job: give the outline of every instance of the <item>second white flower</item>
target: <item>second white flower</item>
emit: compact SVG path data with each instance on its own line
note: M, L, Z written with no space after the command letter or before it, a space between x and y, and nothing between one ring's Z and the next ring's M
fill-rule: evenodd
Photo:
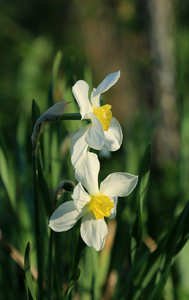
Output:
M81 157L76 167L75 176L79 183L77 185L74 189L72 196L73 201L66 202L59 206L55 212L51 215L49 226L55 231L66 231L73 227L76 222L81 218L81 226L80 230L81 236L84 241L88 246L93 247L98 251L102 249L104 245L107 233L108 233L107 225L104 219L106 217L111 218L115 218L118 197L123 197L129 195L135 187L138 181L138 177L128 173L119 172L113 173L106 177L106 179L102 181L99 188L98 181L98 176L100 168L100 164L97 155L93 153L88 152Z
M87 150L88 146L96 150L100 150L104 147L111 151L115 151L119 149L122 143L123 136L121 127L119 123L116 119L112 117L111 105L106 105L100 106L100 95L106 91L116 83L120 76L120 71L112 73L107 76L96 89L94 88L91 94L90 102L88 96L89 86L85 81L81 80L77 81L72 90L76 100L80 108L81 117L82 120L86 119L90 119L91 123L75 133L72 139L71 144L71 158L73 166L75 167L80 158Z

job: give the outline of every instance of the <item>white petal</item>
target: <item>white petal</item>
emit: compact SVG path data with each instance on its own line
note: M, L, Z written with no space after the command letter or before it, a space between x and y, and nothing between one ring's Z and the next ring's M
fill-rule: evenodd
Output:
M79 211L80 210L91 200L91 199L90 195L85 191L80 182L76 185L76 186L73 191L72 198L74 201L75 205Z
M116 217L117 209L118 197L114 197L110 199L114 202L114 206L111 210L111 212L110 217L107 218L112 219L114 219Z
M86 188L90 195L94 195L98 193L99 192L98 185L98 175L100 167L100 164L97 155L93 153L89 152L86 153L86 154L81 157L77 165L76 164L75 174L75 178Z
M105 144L104 144L106 148L110 151L115 151L119 149L122 143L123 137L123 135L121 127L118 121L114 118L112 118L108 131L104 131L105 139Z
M81 80L80 80L75 83L76 84L72 87L72 91L77 102L80 108L80 114L81 112L82 119L87 118L87 115L88 113L93 111L90 103L88 97L89 86L88 85L85 81Z
M103 194L108 196L112 198L113 197L117 196L119 197L123 197L129 195L133 190L135 188L138 181L138 176L133 175L128 173L116 172L118 173L113 173L108 176L105 180L101 182L100 188L100 192Z
M113 73L112 73L107 76L99 85L93 95L93 97L95 97L100 94L106 91L114 85L118 80L120 76L120 71L117 72Z
M86 153L88 146L85 140L85 137L87 132L89 128L89 124L78 131L74 134L71 140L71 160L74 167L75 167L81 156L85 153Z
M74 201L69 201L67 202L66 202L61 205L55 210L50 219L49 226L51 229L57 232L66 231L73 227L78 220L83 216L83 213L81 212L79 213L75 206Z
M100 94L99 94L95 96L94 95L96 90L97 89L93 88L93 91L92 91L90 100L93 108L97 108L100 107Z
M92 113L90 113L90 117L92 121L92 125L89 128L88 132L87 132L85 140L88 145L92 148L97 150L101 150L103 147L105 139L104 131L101 123L97 117Z
M93 247L98 251L99 251L104 247L105 241L108 231L107 225L104 219L100 219L98 220L94 217L93 213L88 213L90 214L87 214L82 218L80 231L81 235L81 236L84 241L88 246Z

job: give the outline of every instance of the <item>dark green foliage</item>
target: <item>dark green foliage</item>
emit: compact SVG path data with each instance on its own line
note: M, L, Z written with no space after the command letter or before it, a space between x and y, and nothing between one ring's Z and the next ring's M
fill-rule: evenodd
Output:
M189 270L188 238L189 234L189 193L188 189L189 169L189 84L189 41L189 6L188 1L170 1L174 17L174 24L170 25L174 44L174 62L176 101L176 110L178 114L178 139L174 147L178 149L176 157L164 155L164 144L161 144L161 155L157 150L157 143L161 137L158 133L159 125L163 124L161 99L155 96L157 76L154 70L162 67L152 51L150 35L152 22L149 17L149 1L137 1L129 0L88 2L85 4L80 1L35 1L29 2L18 0L13 2L3 1L0 14L0 37L1 83L0 96L1 102L0 117L1 121L0 136L0 227L2 235L0 239L0 299L43 299L47 300L72 299L77 292L83 299L101 299L109 294L109 299L138 300L184 300L189 298L188 282ZM104 179L109 173L119 171L140 174L137 188L128 198L119 200L116 221L116 233L111 247L98 254L84 245L79 235L79 223L70 231L62 233L54 233L48 228L49 218L53 211L55 190L62 180L70 180L75 182L74 173L70 160L70 141L72 133L83 126L71 89L72 85L79 79L84 79L94 88L108 73L121 69L121 78L117 85L111 90L115 92L112 98L111 91L102 95L104 103L111 102L113 115L120 121L124 134L123 144L120 150L111 154L111 158L101 157L101 168L100 179ZM62 117L62 121L47 125L39 140L37 154L33 158L33 172L31 136L36 121L44 111L60 100L71 102L68 109L70 114ZM18 250L24 262L20 267L3 243L2 236L11 245ZM73 184L68 184L56 205L71 199ZM38 281L32 278L31 265L38 271ZM113 277L115 283L111 291L109 283ZM148 239L154 244L154 249L147 243ZM165 141L171 142L166 134Z

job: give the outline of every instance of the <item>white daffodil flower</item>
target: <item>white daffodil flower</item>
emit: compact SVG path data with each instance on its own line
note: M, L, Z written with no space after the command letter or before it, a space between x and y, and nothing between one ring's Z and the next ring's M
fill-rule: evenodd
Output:
M113 73L109 74L100 84L96 89L94 88L91 94L90 100L89 102L88 96L89 86L85 81L81 80L77 81L75 85L72 87L72 91L79 106L82 120L86 119L90 119L92 122L74 134L71 143L71 158L73 166L75 167L80 158L87 150L88 146L97 150L101 150L104 146L110 151L115 151L119 149L121 145L123 137L122 130L118 121L114 118L112 118L111 105L106 105L100 106L100 95L106 91L116 83L120 76L120 71Z
M119 172L110 174L106 179L102 181L99 189L98 182L98 175L100 168L100 164L97 155L93 153L88 152L82 156L77 165L75 171L75 176L79 183L75 186L72 196L73 201L66 202L59 206L51 216L49 225L52 230L59 232L68 230L73 227L76 222L81 218L81 222L80 233L83 240L88 246L93 247L98 251L103 248L108 230L104 217L111 218L115 218L116 214L116 209L118 197L124 197L130 194L136 186L139 177L128 173Z

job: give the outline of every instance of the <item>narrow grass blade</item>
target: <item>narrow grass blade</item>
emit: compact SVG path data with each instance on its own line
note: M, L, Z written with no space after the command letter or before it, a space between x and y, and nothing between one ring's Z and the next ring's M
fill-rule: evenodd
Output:
M46 214L49 218L52 212L52 202L50 198L48 186L45 178L43 172L40 160L38 157L37 161L38 177L38 184L42 195L43 195L42 199L44 203L44 205L46 212Z
M58 70L59 69L62 58L62 52L60 51L58 51L55 57L53 65L52 75L52 79L54 82L57 76Z
M38 105L36 101L33 99L32 104L32 128L33 128L37 120L40 116L41 114L40 115L40 110Z
M24 261L24 265L26 280L29 291L33 300L36 300L36 298L33 285L33 281L31 271L31 261L30 259L32 247L31 242L28 242L27 246L26 247Z
M58 51L55 57L52 70L52 77L49 89L48 98L48 105L51 106L55 103L54 98L54 84L58 73L58 69L59 69L62 57L62 52L60 51Z
M80 268L77 268L70 279L68 286L68 287L63 298L64 300L69 299L69 296L73 288L78 280L80 276L81 271Z
M151 163L151 144L148 144L148 145L144 154L142 162L141 170L139 176L139 180L137 190L138 191L137 195L138 201L136 215L136 219L133 228L132 234L138 243L140 243L142 241L143 229L142 212L143 214L143 202L147 188L147 187L149 180L150 171Z
M183 248L189 237L189 202L187 204L175 222L172 228L168 234L161 240L156 251L148 254L146 258L144 257L139 260L135 267L134 274L137 280L135 280L135 284L143 288L139 290L140 294L136 298L137 300L144 299L156 300L161 299L165 285L169 275L171 267L179 251Z
M0 146L0 175L1 177L9 198L11 205L14 210L16 209L16 200L15 189L15 185L14 168L12 164L11 166L11 156L10 158L9 154L7 158L2 148Z

